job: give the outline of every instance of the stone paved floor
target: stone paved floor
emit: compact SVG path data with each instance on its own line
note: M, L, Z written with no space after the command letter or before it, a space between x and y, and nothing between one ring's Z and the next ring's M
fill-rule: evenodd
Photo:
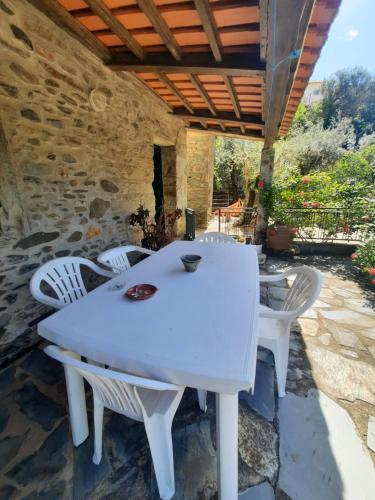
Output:
M369 416L375 417L375 318L373 293L358 281L348 259L300 258L293 261L268 260L267 271L271 272L302 263L317 265L324 273L324 286L319 302L293 326L286 398L279 400L276 396L272 356L265 350L259 350L255 396L240 393L239 420L239 482L242 500L268 499L319 500L333 499L366 500L375 497L374 452L367 447L367 434L374 445L374 428L368 432ZM39 346L0 373L0 498L55 499L158 499L156 484L143 425L108 411L105 416L103 459L99 467L92 464L93 434L77 449L72 446L67 415L63 372L58 364L46 357ZM216 498L215 412L213 394L209 395L208 413L199 412L195 391L187 389L173 425L176 480L176 499L205 500ZM287 284L280 287L266 287L262 289L262 300L275 308L279 307ZM91 419L92 405L88 404Z

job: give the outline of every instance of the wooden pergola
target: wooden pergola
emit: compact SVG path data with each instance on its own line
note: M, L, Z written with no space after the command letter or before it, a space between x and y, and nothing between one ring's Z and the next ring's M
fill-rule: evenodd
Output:
M162 100L172 114L184 120L187 128L204 132L265 141L261 165L261 179L269 183L272 177L273 157L272 146L276 138L286 134L327 37L331 25L338 11L341 0L27 0L63 29L102 59L103 63L117 72L130 72ZM260 199L259 228L264 232L267 214L262 211L262 199Z

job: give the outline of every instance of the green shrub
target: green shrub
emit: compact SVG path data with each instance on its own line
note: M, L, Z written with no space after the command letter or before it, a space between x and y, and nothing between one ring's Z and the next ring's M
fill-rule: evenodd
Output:
M369 275L372 284L375 285L375 239L371 239L358 249L352 256L353 261L358 265L363 272Z

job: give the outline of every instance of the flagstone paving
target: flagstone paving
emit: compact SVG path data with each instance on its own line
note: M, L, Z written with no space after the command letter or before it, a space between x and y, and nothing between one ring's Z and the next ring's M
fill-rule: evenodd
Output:
M375 428L375 325L374 292L359 281L347 259L299 257L292 261L269 259L263 272L278 272L287 267L303 264L314 265L324 272L324 285L319 299L310 311L292 325L287 386L287 396L282 400L277 399L273 358L267 350L259 349L255 394L240 393L239 402L239 486L242 500L288 500L325 499L366 500L375 497L374 442ZM74 448L71 441L62 368L42 352L42 343L0 373L0 499L120 499L145 500L158 498L156 481L143 425L109 411L105 411L103 458L99 466L92 464L93 432L82 446ZM176 485L175 499L212 500L217 497L215 421L214 397L209 393L207 414L203 414L199 409L195 390L187 389L173 424ZM262 286L261 292L262 302L279 309L287 291L287 282ZM92 403L89 403L89 418L92 426Z

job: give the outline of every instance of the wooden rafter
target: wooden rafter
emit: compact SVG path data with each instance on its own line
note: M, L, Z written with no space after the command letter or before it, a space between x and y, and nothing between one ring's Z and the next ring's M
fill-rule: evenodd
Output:
M267 58L265 103L264 108L265 130L265 147L271 147L277 135L291 89L300 58L291 59L287 57L294 49L301 49L306 34L315 0L302 0L298 2L291 0L284 0L282 4L278 3L277 13L273 11L275 3L271 0L265 0L268 7L263 9L263 15L267 15L267 30L268 38L266 60ZM275 17L277 15L276 30L275 34L273 29Z
M185 97L175 86L169 79L165 74L159 73L158 77L163 84L168 88L177 99L181 101L187 110L192 114L194 114L194 111L188 100Z
M210 113L206 111L201 109L196 111L196 113L192 116L186 113L186 111L182 108L174 108L174 115L187 120L205 121L206 122L214 121L220 123L228 124L232 123L234 126L238 126L242 125L247 126L251 126L252 128L262 130L264 126L263 122L260 116L256 114L243 114L239 120L233 112L221 112L217 111L217 115L213 118Z
M199 15L205 32L214 57L217 62L221 62L222 60L221 45L220 38L212 11L211 6L208 0L194 0L194 3Z
M215 2L211 6L213 12L231 8L232 9L244 7L256 7L260 0L219 0ZM181 11L194 13L195 9L194 1L190 0L182 0L184 1L168 3L158 6L159 11L161 14L169 12L177 12ZM139 14L141 11L137 4L132 4L111 9L112 13L117 16L131 14ZM86 8L73 10L72 15L77 18L88 17L86 18L92 17L95 15L90 9Z
M198 121L193 123L186 123L186 128L190 130L198 131L202 133L214 135L219 135L227 137L236 137L242 139L250 140L255 141L263 141L263 136L256 131L245 130L245 133L242 133L241 129L238 127L227 128L223 130L219 127L214 125L210 125L205 129Z
M111 57L109 49L86 28L71 16L68 11L63 8L61 4L56 1L52 2L49 0L28 0L28 2L40 11L56 24L60 28L71 36L104 61L109 61Z
M108 65L115 71L132 71L142 73L156 73L160 72L167 73L180 73L212 75L245 76L264 77L265 64L260 61L258 56L251 57L249 54L231 54L223 55L223 60L217 63L210 54L204 53L194 53L184 54L179 62L175 60L167 53L149 53L145 61L140 62L130 53L114 53L112 60Z
M142 11L147 17L155 30L159 35L162 39L165 44L172 55L176 60L180 60L182 53L180 48L166 22L160 13L153 0L137 0L138 5Z
M197 76L196 76L192 74L189 77L191 82L201 97L208 107L208 108L213 116L216 116L216 111L211 99L208 94L204 87Z
M145 58L145 54L141 46L133 37L125 27L111 11L103 1L104 0L85 0L86 3L95 14L100 17L105 24L112 30L114 34L118 36L122 41L133 53L138 59L142 60Z
M224 81L229 93L233 108L234 108L235 114L238 119L240 119L241 115L240 107L237 96L235 88L232 81L231 77L224 75L223 78Z

